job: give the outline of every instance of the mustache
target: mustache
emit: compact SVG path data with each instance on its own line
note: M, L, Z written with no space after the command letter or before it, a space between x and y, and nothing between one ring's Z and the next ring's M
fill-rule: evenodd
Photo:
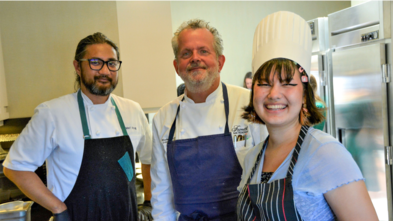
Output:
M196 68L201 68L206 69L206 66L204 65L202 65L198 63L192 63L187 67L187 71L191 71L189 70Z
M100 79L109 80L107 81L112 82L112 78L110 78L106 75L101 75L99 76L94 76L94 80L96 81L97 80L102 80Z

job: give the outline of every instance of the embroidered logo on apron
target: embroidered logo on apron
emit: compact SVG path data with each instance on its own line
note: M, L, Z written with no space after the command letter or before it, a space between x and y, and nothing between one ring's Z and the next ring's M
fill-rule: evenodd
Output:
M245 141L249 138L247 136L248 130L248 126L234 125L232 128L232 138L234 142L236 148L236 143L241 144L238 142ZM243 146L245 146L245 142L242 142Z

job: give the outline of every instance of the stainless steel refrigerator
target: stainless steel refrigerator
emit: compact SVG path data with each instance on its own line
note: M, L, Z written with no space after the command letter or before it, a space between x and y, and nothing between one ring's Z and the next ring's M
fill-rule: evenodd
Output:
M392 6L390 1L371 1L352 7L328 15L330 46L332 54L332 65L334 100L334 106L336 134L337 139L345 145L358 164L365 178L366 185L380 220L392 220L392 165L391 148L393 125L389 120L393 120L393 90L390 73L391 55L391 14Z
M310 74L316 78L317 82L317 95L322 98L326 105L326 110L325 115L326 119L324 129L324 131L330 134L335 137L335 125L333 120L334 118L333 93L331 69L331 51L329 47L328 17L323 17L322 18L318 18L308 21L311 30L312 38L312 48L311 67Z

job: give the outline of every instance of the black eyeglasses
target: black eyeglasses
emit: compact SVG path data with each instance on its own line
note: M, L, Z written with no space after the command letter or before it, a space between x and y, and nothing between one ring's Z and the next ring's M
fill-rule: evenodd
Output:
M92 70L99 71L103 68L104 64L106 64L109 70L112 71L117 71L120 69L122 61L115 60L103 61L102 59L98 58L95 58L91 59L81 59L78 61L88 61L89 63L89 65Z

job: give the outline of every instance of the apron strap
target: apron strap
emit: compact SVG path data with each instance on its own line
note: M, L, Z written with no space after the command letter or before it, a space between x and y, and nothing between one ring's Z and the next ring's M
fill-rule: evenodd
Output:
M79 90L77 96L79 109L81 120L84 136L83 136L85 140L91 139L88 126L87 121L86 115L85 108L82 96L81 95L81 90Z
M229 112L229 103L227 89L226 85L223 82L222 84L222 88L224 101L225 113L226 117L225 134L228 134L229 132L228 120Z
M297 141L294 152L293 152L289 168L288 169L286 178L291 177L292 177L293 171L298 158L298 156L300 152L301 146L309 128L309 126L304 126L304 124L301 128ZM267 146L269 135L264 142L263 147L258 155L253 168L247 180L246 184L249 184L252 178L261 159L263 153Z
M229 132L228 120L229 112L229 106L228 95L226 85L222 82L221 81L223 94L225 111L226 121L225 130L225 134L228 134ZM180 108L180 103L179 106L178 106L174 121L172 124L168 138L168 143L172 141L174 136L174 134L176 127L176 121ZM184 101L185 97L184 95L181 101Z
M246 184L249 184L256 170L257 166L258 166L262 155L264 151L267 146L268 141L269 137L269 134L268 137L265 139L262 150L259 153L256 160L253 168L250 174L250 175L247 180Z
M78 103L79 109L82 125L84 136L83 136L85 140L92 139L90 134L87 122L86 113L83 99L81 94L81 90L79 90L77 94ZM111 96L111 101L112 103L115 107L115 111L121 128L124 136L127 136L128 134L124 124L124 122L117 106L113 98Z
M128 134L124 124L124 122L121 115L119 110L113 98L111 96L111 101L114 106L115 106L115 110L118 120L124 136L128 136Z
M294 153L293 151L291 162L288 169L287 173L287 177L292 177L293 171L298 158L298 156L300 152L301 146L309 128L309 126L304 126L304 124L301 128L295 148Z

